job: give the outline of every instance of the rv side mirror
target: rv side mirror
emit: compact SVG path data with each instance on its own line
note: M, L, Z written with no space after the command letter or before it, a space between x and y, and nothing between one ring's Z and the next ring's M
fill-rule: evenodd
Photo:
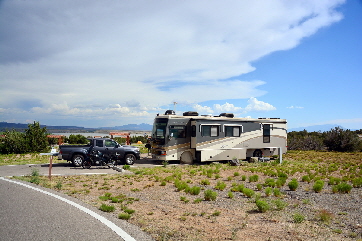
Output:
M171 140L173 138L173 134L172 132L169 136L169 140Z

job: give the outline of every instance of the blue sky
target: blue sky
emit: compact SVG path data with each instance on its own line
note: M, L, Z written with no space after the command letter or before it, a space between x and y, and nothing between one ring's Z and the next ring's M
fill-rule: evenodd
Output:
M287 119L289 128L328 124L333 124L352 129L362 129L361 93L362 85L362 30L362 1L357 0L245 1L162 1L158 0L114 1L35 1L6 0L0 2L0 121L23 123L37 121L46 125L72 125L90 127L115 126L129 124L152 123L155 115L173 107L176 101L176 112L197 111L201 114L218 114L224 112L232 112L238 117L277 117Z

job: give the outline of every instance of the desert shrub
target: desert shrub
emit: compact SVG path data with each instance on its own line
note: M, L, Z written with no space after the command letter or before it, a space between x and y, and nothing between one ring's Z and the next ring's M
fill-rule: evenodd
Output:
M293 180L289 182L288 185L288 186L291 191L295 191L298 187L299 184L298 183L297 179L291 179Z
M268 202L264 200L258 199L260 200L258 200L255 202L257 207L259 211L263 213L267 212L270 208L270 206Z
M328 211L323 209L324 210L320 210L317 214L317 218L326 223L329 223L332 219L334 217L333 213L332 213Z
M199 195L199 194L201 190L202 189L198 186L194 186L191 188L190 189L188 193L190 193L192 195Z
M362 187L362 177L358 178L356 178L352 180L352 184L354 188L358 188Z
M256 185L257 188L260 192L262 190L263 186L263 185L259 183L259 184Z
M123 169L126 170L130 170L130 165L123 165Z
M249 176L249 182L257 182L259 178L259 176L257 175L251 175L253 176Z
M118 216L119 219L127 220L131 218L131 214L125 213L120 213Z
M265 186L271 187L275 187L276 183L275 185L275 180L272 178L267 178L264 183Z
M330 177L329 180L328 185L338 185L341 181L341 179L339 178L334 177Z
M243 194L248 197L250 198L254 196L255 192L252 190L248 188L244 188L243 190Z
M273 192L273 189L271 187L267 187L265 190L265 192L266 196L270 196Z
M281 196L281 192L279 188L274 188L273 190L274 196L279 197Z
M200 184L201 182L201 185L210 185L210 181L207 179L203 179L205 180L201 180Z
M234 177L239 176L241 174L238 172L234 172Z
M231 189L232 192L243 192L244 186L243 184L238 184L240 185L233 185L233 187Z
M242 181L246 181L246 176L244 175L242 175Z
M302 214L300 213L297 213L293 214L293 221L296 223L300 223L304 222L305 218L306 217Z
M313 186L313 190L317 193L321 192L324 186L324 182L321 180L317 180Z
M174 184L178 191L181 191L186 189L189 188L188 184L185 182L181 181L177 179L176 179L174 183Z
M275 205L275 209L278 210L282 210L289 204L281 199L275 199L277 200L273 200L273 204Z
M308 182L309 184L310 180L310 179L309 175L305 175L303 176L302 177L302 181L304 182Z
M215 189L223 191L221 190L224 190L226 188L226 184L224 182L218 181L216 187L215 185Z
M282 177L279 177L275 183L275 186L279 188L285 185L286 181L286 178Z
M109 205L103 204L99 207L99 211L100 210L104 212L112 212L116 209L115 208L113 205Z
M204 193L204 199L207 201L215 201L217 197L217 192L215 192L211 190L206 190Z
M337 185L332 187L332 192L334 193L338 192L339 193L349 193L351 191L352 187L352 186L346 183L341 183Z

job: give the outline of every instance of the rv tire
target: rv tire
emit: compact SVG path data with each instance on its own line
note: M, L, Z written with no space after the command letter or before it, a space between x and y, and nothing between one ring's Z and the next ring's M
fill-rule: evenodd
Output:
M183 164L193 164L193 158L192 154L188 151L184 151L186 152L183 152L180 159L180 163Z
M261 150L259 149L258 149L254 151L253 156L254 157L262 157L262 155L263 155Z

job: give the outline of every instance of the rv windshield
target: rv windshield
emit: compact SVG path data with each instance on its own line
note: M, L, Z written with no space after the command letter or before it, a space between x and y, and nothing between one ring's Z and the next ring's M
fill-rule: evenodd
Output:
M152 138L153 138L157 140L163 142L159 144L164 144L165 140L166 130L168 119L166 118L162 118L158 119L155 119L152 134Z

